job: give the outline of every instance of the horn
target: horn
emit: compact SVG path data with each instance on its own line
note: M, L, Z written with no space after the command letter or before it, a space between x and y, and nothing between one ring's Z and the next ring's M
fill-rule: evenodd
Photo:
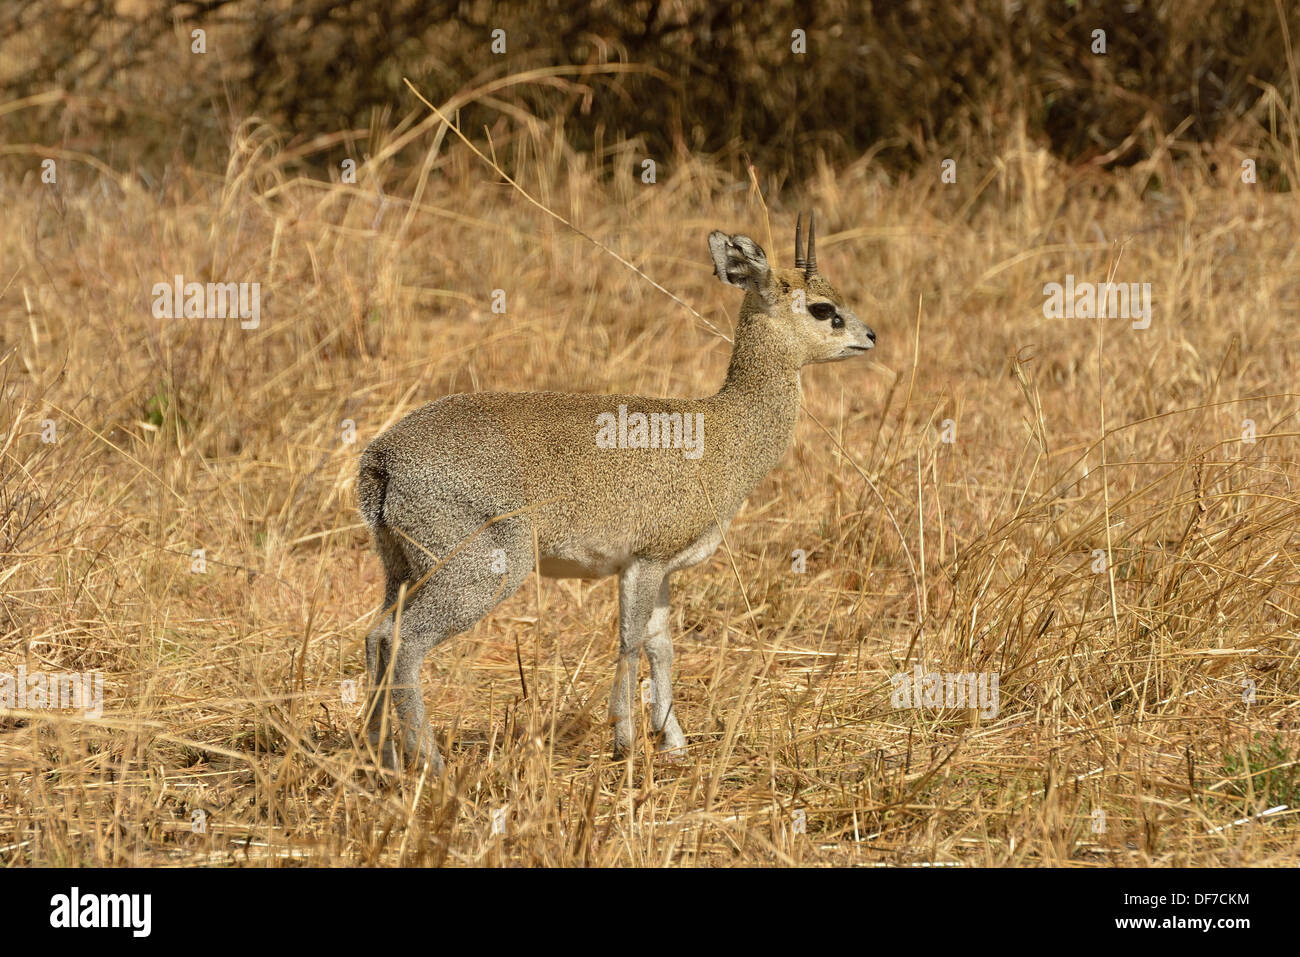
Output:
M800 213L797 219L796 228L795 245L794 264L796 268L804 268L806 265L803 254L801 237L802 229L802 214Z
M808 233L807 252L805 263L805 278L810 279L817 274L817 264L815 248L815 209L810 212L810 221Z

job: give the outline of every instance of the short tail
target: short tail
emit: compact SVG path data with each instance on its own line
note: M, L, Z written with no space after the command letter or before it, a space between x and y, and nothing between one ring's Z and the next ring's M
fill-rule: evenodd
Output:
M366 524L373 530L379 529L383 523L383 510L389 476L379 455L367 449L363 454L360 462L357 488L359 510Z

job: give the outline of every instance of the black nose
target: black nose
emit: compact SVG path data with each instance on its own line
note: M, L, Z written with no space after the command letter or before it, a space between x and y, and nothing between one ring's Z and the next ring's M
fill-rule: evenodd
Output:
M868 328L867 333L868 338L874 343L876 340L876 335L872 329Z

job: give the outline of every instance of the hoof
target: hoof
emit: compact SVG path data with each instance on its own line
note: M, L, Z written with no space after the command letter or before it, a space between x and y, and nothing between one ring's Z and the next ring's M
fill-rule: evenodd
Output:
M684 744L677 747L662 745L658 748L656 755L656 762L668 766L684 767L690 764L691 760Z
M432 775L439 777L445 773L445 764L439 752L435 750L430 753L427 752L420 755L415 762L412 769L418 772L423 771L427 764Z
M690 759L685 751L678 749L659 751L656 756L657 763L667 766L676 767L688 767L691 763Z

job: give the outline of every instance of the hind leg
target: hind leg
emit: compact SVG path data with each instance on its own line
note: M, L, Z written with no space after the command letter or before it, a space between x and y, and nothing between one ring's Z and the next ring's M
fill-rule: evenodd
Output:
M398 755L392 741L392 729L390 720L391 686L391 657L394 620L389 614L367 634L367 684L368 688L366 712L367 739L371 749L378 753L384 767L394 770L398 763Z
M451 636L439 632L435 623L427 620L429 616L419 612L431 603L421 603L412 608L413 614L404 616L391 659L391 696L398 718L398 735L399 753L406 764L421 767L428 764L435 775L443 773L444 765L428 721L420 684L420 669L427 652Z
M431 565L426 553L413 554L409 549L405 557L412 570L395 635L391 617L372 632L376 696L369 724L371 741L382 744L386 764L427 764L438 774L443 770L443 762L430 727L420 686L420 667L431 649L469 628L520 587L533 566L531 531L518 521L510 528L494 526L456 553L456 542L439 550L449 558L417 588L413 586ZM389 699L396 712L397 748L384 726ZM368 636L367 653L369 666L372 641Z
M384 766L391 769L397 765L397 754L392 744L388 720L389 716L392 650L394 622L393 613L388 613L366 634L367 703L365 712L368 742L371 748L379 752ZM395 607L399 599L406 567L404 559L399 555L394 556L381 551L385 560L387 578L383 608Z

